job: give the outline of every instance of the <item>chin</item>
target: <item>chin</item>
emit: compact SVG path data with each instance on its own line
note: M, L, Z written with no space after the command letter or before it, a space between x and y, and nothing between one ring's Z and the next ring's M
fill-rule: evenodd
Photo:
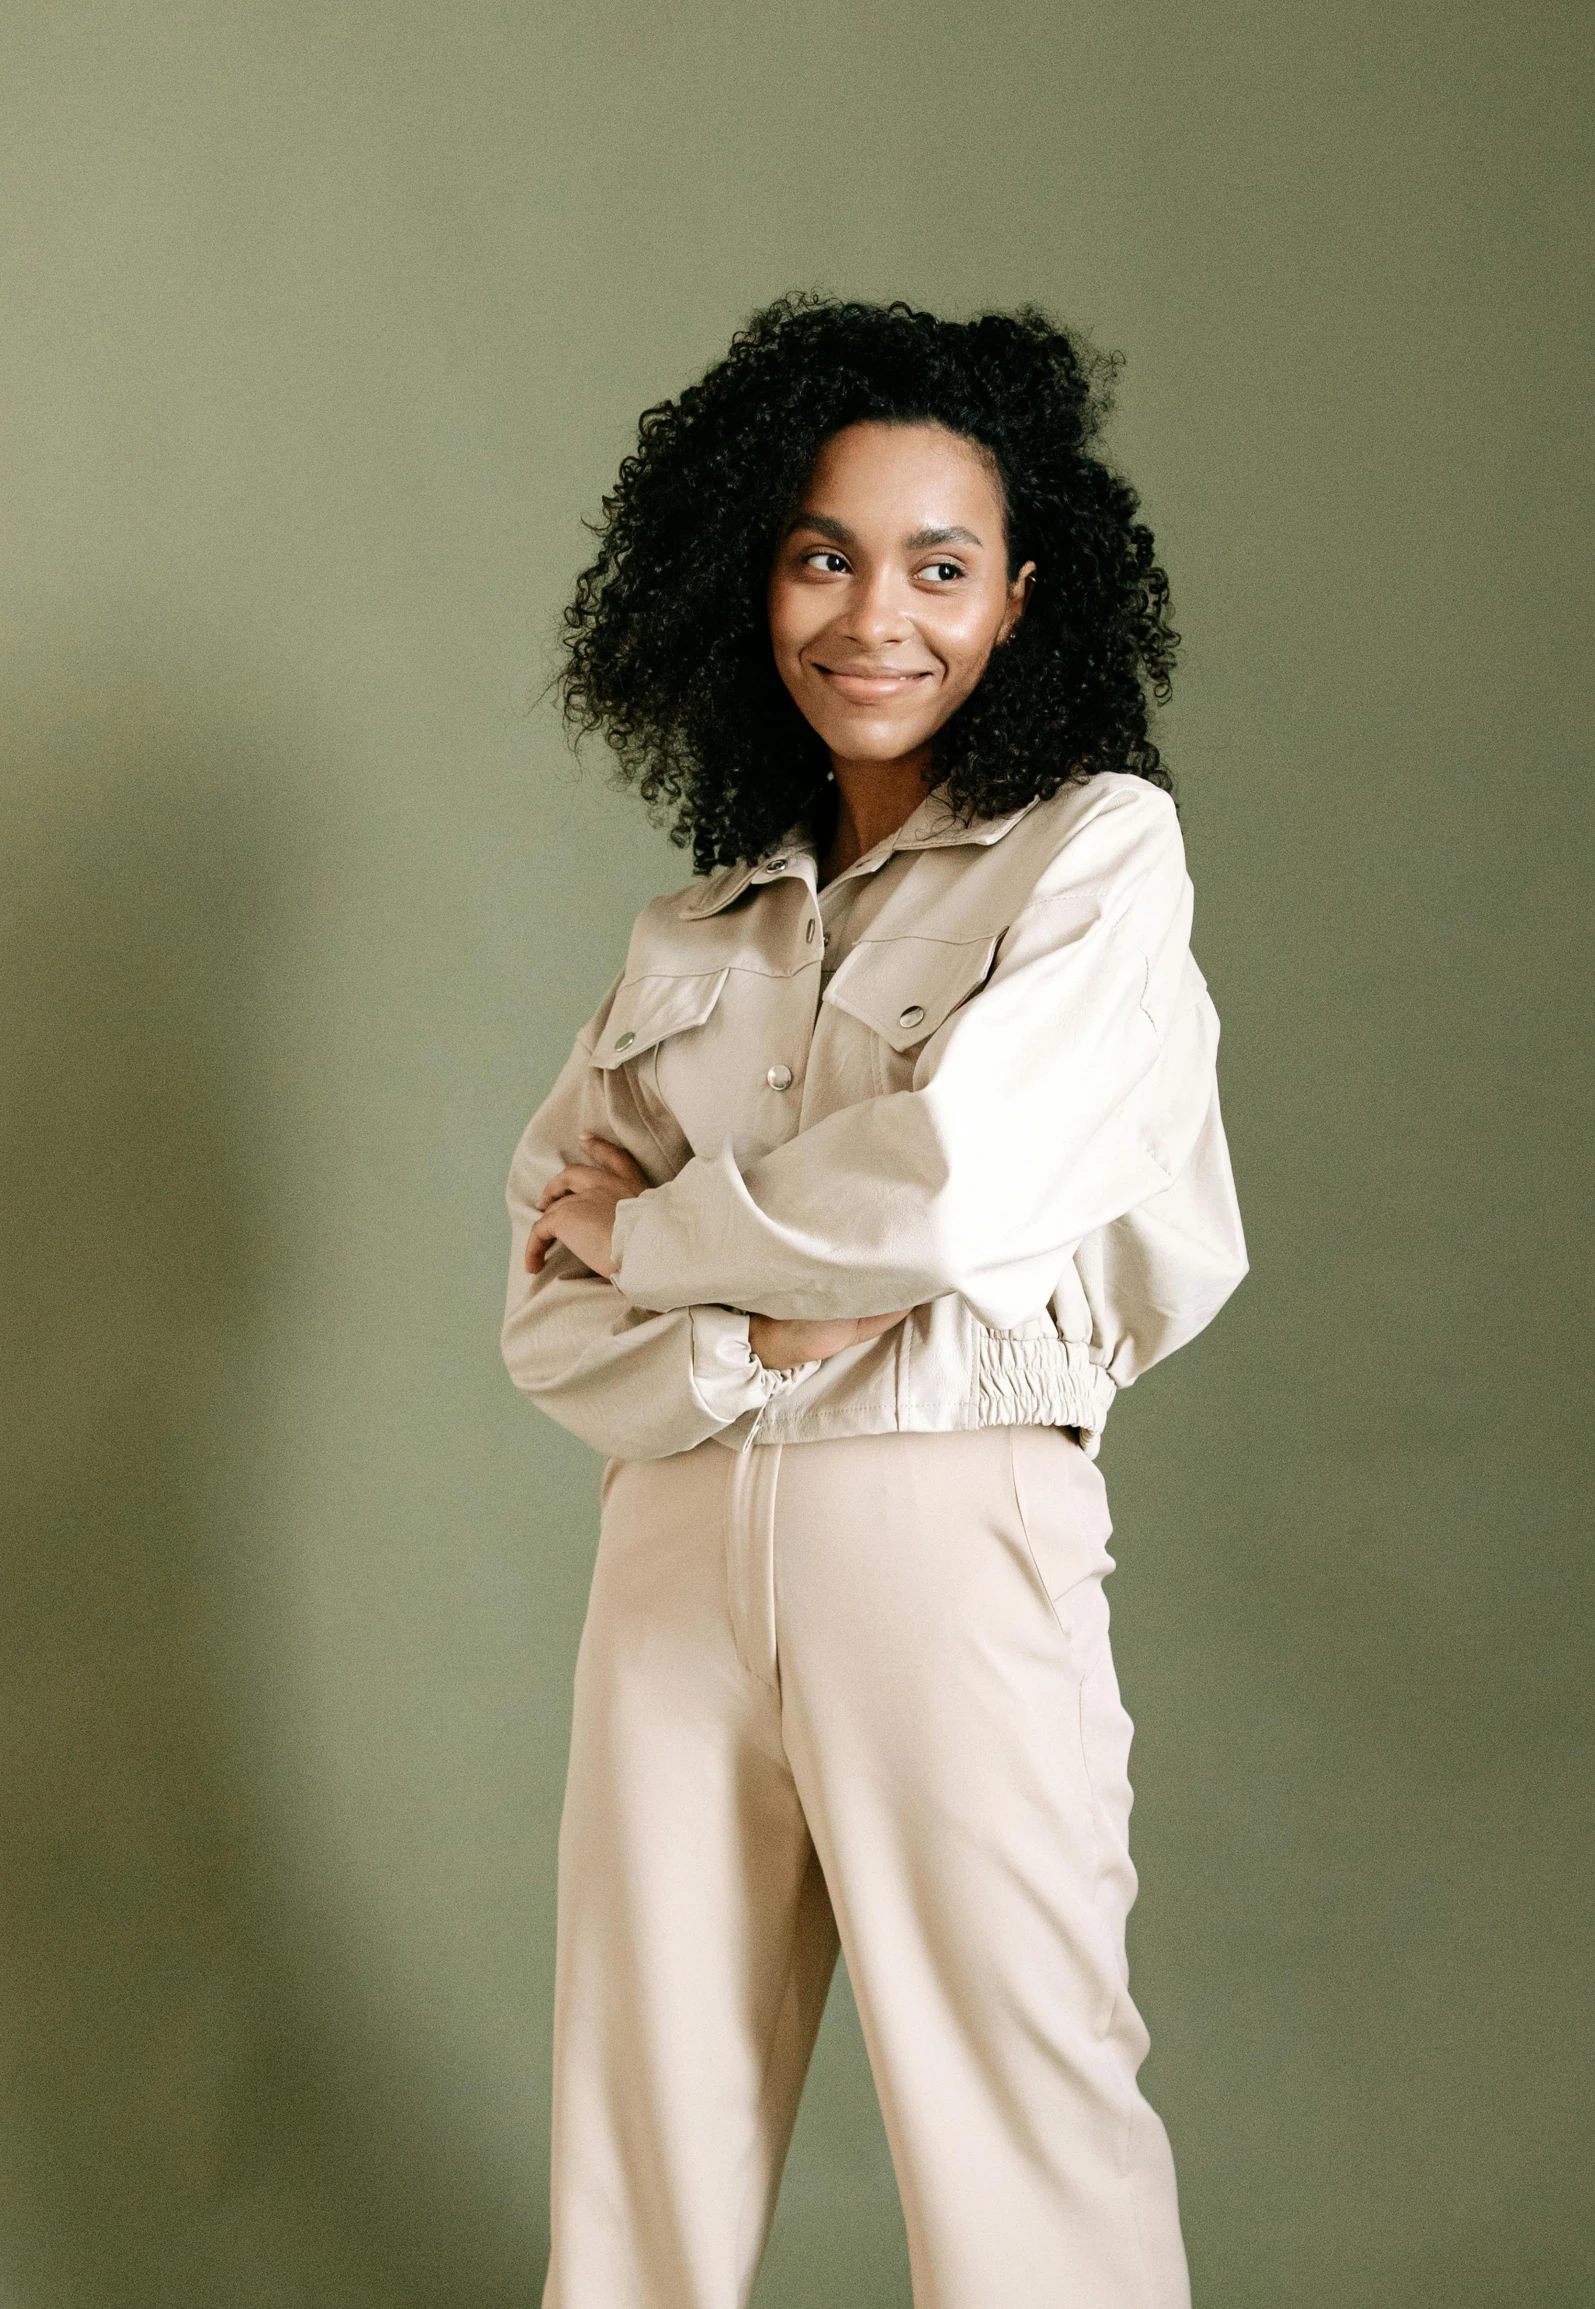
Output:
M848 759L888 764L923 745L932 733L914 728L884 726L877 720L861 726L834 727L820 733L830 750Z

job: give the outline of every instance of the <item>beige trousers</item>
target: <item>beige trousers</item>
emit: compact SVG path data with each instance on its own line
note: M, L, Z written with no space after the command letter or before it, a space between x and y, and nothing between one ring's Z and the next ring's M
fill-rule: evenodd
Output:
M1063 1431L1029 1427L756 1446L738 1457L711 1442L663 1462L610 1462L591 1600L576 1672L573 1742L560 1842L551 2262L544 2309L740 2309L750 2296L840 1938L856 1996L905 2212L916 2309L1183 2309L1189 2298L1167 2136L1135 2084L1148 2039L1127 1991L1124 1930L1136 1883L1127 1848L1129 1723L1117 1694L1102 1587L1110 1525L1099 1472Z

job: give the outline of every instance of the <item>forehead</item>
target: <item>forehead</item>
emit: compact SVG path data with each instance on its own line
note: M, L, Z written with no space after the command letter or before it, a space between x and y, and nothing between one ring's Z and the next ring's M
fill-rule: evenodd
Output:
M798 499L799 509L840 515L856 525L856 516L888 521L898 515L909 527L958 523L980 529L1002 521L1001 493L993 462L983 447L941 425L862 422L843 428L824 443Z

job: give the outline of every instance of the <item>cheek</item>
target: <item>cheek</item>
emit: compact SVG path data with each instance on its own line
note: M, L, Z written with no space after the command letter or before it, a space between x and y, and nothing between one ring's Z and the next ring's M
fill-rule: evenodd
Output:
M768 622L772 645L778 662L790 663L823 623L812 595L801 588L777 583L771 585L767 601Z
M1001 606L966 596L949 604L935 626L935 645L948 667L950 677L972 686L984 669L1000 630Z

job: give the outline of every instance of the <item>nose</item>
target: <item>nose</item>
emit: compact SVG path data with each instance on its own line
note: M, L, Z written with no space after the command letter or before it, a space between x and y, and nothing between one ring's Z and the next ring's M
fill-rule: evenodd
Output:
M863 648L883 647L912 637L912 626L896 573L888 566L879 567L852 592L842 629L847 639Z

